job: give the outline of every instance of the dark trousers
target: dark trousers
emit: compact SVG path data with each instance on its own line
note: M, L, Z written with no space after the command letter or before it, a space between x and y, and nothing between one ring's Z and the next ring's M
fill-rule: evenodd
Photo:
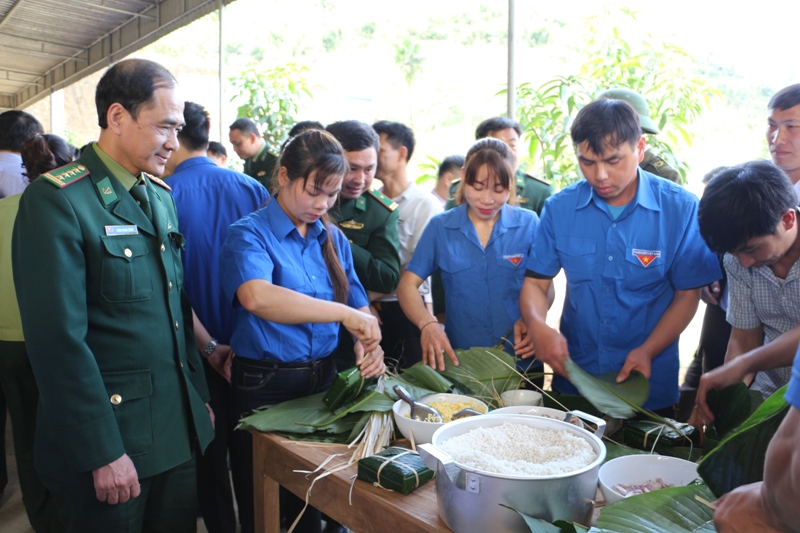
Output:
M384 351L384 356L387 360L387 366L396 364L397 368L407 368L422 360L422 353L420 337L421 333L419 328L409 320L403 312L398 302L378 302L380 306L378 308L381 321L382 340L380 344Z
M230 417L230 384L221 376L204 359L203 364L211 399L209 403L215 415L215 437L203 454L197 457L197 490L201 513L208 533L235 533L237 524L228 462L228 452L235 453L232 447L232 436L236 421Z
M92 471L55 477L42 475L42 480L54 495L59 514L69 533L196 533L198 508L196 489L196 474L195 457L171 469L156 475L140 479L141 495L114 506L96 499Z
M732 328L726 319L726 312L718 306L708 305L705 312L698 347L680 389L680 397L678 405L677 420L684 422L689 418L693 409L701 375L723 365Z
M231 408L232 418L238 419L242 415L262 406L269 405L322 392L330 388L337 371L333 356L304 363L290 364L254 360L237 356L233 360L232 369ZM254 533L253 458L252 435L246 431L236 431L233 436L232 472L237 495L242 533ZM295 529L298 533L319 533L321 526L321 513L309 506ZM304 505L304 501L293 494L281 489L281 507L285 509L288 522L292 523Z
M0 341L0 382L5 393L8 410L12 426L17 469L23 502L30 524L37 533L59 533L65 530L59 518L53 497L49 490L44 486L34 468L33 451L37 409L39 393L27 355L24 342L16 342ZM2 454L2 463L5 470L5 454ZM2 409L5 418L5 404ZM5 441L3 432L1 440Z

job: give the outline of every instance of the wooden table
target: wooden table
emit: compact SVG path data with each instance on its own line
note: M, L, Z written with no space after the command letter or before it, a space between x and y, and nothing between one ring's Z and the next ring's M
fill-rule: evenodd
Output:
M356 481L352 493L352 507L349 503L351 479L357 473L357 466L353 464L347 468L317 481L311 490L310 504L342 524L358 533L384 533L391 531L406 533L423 532L449 532L450 530L439 517L434 492L435 482L432 480L408 495L385 490L362 481ZM279 486L283 486L303 499L315 475L307 477L293 470L312 471L332 454L346 452L346 446L292 441L274 434L252 432L253 439L255 521L257 533L279 533ZM343 462L334 460L331 465Z

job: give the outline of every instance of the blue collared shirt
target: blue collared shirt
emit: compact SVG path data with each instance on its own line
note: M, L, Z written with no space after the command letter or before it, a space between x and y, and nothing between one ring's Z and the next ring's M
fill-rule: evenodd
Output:
M332 238L341 264L351 285L347 304L358 309L369 304L366 294L355 273L349 241L334 225L327 229L320 220L309 226L306 238L302 237L279 203L273 199L266 207L244 218L231 226L220 257L223 289L229 303L234 309L234 329L231 345L238 356L259 360L297 362L326 357L334 351L338 342L339 323L304 324L281 324L264 320L246 311L238 302L236 292L243 283L251 280L262 279L281 287L321 300L334 301L334 289L323 258L322 247L327 238Z
M798 349L798 353L795 355L791 378L784 397L785 401L792 405L792 406L800 410L800 349Z
M208 157L194 157L186 160L177 165L173 174L168 180L175 201L178 214L179 230L187 239L182 254L184 268L185 288L188 298L200 321L212 336L224 344L229 344L232 333L232 310L220 286L219 254L226 237L228 226L258 209L270 198L266 188L253 178L229 169L219 167Z
M574 184L547 200L527 268L540 276L553 277L563 268L566 276L567 288L560 329L567 339L570 356L582 369L594 374L620 370L629 352L646 340L673 299L675 291L698 288L721 278L717 257L710 252L700 236L697 220L697 198L679 186L640 169L636 194L616 220L612 217L606 202L596 194L586 179ZM645 408L660 409L675 404L678 399L678 343L677 339L653 360L650 382L651 393ZM553 383L558 391L575 394L577 390L559 375Z
M456 208L433 217L422 234L407 269L423 279L440 269L445 292L447 313L445 330L453 348L466 349L473 347L497 345L505 336L509 340L503 344L506 351L513 355L513 325L520 318L519 296L538 223L538 216L532 211L506 205L501 211L485 249L481 245L474 227L468 216L468 206L464 204ZM523 369L532 363L532 358L519 362Z

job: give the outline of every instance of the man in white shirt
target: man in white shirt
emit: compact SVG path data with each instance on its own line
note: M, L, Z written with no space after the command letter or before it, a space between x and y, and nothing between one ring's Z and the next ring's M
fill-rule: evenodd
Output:
M25 171L20 153L22 145L35 135L44 133L42 126L36 118L26 112L15 110L11 110L0 114L0 199L20 193L26 188L28 181L24 174Z
M430 219L444 210L435 197L417 186L407 175L407 166L415 145L414 135L410 128L400 123L381 120L372 126L380 137L380 148L376 178L382 181L384 186L381 192L397 203L400 216L398 227L400 246L399 251L402 270L409 263L418 241ZM382 323L382 346L387 358L397 360L399 367L405 368L421 360L420 330L405 315L399 305L396 294L392 293L375 301ZM420 286L420 293L426 304L433 307L429 279Z
M768 119L767 137L769 148L774 164L782 170L788 176L794 187L795 191L800 199L800 84L795 84L782 89L773 96L768 105L770 112Z

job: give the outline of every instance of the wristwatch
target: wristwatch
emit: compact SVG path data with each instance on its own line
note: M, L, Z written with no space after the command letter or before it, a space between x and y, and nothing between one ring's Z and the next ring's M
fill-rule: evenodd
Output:
M212 337L209 342L204 351L204 357L208 358L215 349L218 344L218 341L214 338Z

